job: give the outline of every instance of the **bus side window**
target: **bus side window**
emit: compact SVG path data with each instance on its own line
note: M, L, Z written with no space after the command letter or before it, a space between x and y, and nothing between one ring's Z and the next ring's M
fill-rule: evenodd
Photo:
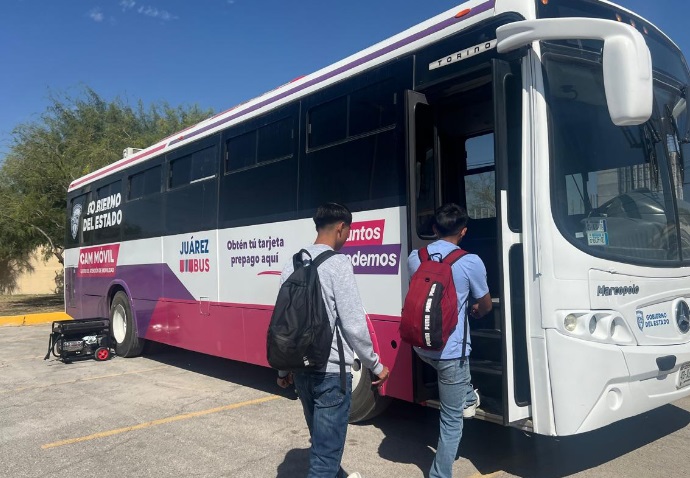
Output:
M95 243L111 242L120 240L121 225L122 217L121 207L122 195L122 181L119 180L97 189L96 196L97 206L92 225L94 229L93 239ZM104 201L100 205L100 212L98 204L99 199Z

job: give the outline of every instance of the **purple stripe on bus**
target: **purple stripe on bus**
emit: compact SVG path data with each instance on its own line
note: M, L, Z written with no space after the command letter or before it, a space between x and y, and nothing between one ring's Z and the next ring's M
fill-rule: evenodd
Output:
M115 277L99 277L77 278L75 284L75 297L81 297L81 304L77 304L77 311L81 313L80 317L74 318L101 317L109 317L109 312L105 297L111 285L115 283L123 284L134 303L136 309L137 327L141 336L145 336L155 305L161 298L192 301L196 300L167 264L148 264L143 265L117 266ZM149 302L148 306L143 302Z
M354 68L424 37L430 35L446 28L454 24L465 20L494 8L495 4L495 0L491 0L472 8L467 15L459 18L453 17L443 21L411 36L398 41L380 50L369 54L350 63L309 81L290 90L284 92L276 96L263 101L247 109L206 126L187 135L174 139L167 144L171 146L179 142L196 136L202 133L257 110L269 104L280 100L288 96L303 90L318 83L325 81L346 71Z

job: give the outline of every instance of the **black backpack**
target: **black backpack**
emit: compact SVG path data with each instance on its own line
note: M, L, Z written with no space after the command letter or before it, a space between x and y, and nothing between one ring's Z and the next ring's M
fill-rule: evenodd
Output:
M302 369L311 369L318 370L325 366L329 359L333 335L323 297L317 269L319 265L337 253L333 251L324 251L312 261L309 253L303 249L293 256L294 271L281 286L267 332L267 359L271 367L279 370L290 371ZM344 368L344 357L341 338L336 325L336 330L342 375ZM310 258L303 261L303 253Z

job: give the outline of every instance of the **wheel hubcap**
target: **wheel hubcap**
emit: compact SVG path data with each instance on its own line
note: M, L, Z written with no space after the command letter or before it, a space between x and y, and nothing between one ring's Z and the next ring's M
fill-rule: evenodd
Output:
M112 327L113 335L115 339L118 344L122 344L125 339L127 325L126 322L126 313L122 305L118 304L115 308L113 312L112 321Z

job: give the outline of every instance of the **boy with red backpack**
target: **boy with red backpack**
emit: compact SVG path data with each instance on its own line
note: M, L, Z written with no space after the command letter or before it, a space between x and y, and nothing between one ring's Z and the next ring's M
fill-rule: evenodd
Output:
M415 272L420 268L421 259L443 261L447 256L451 263L452 281L457 297L457 325L451 330L444 345L439 349L421 346L414 348L419 358L437 370L440 404L440 432L436 455L429 473L429 478L451 478L452 468L462 435L463 417L471 417L478 404L479 396L472 387L469 366L471 344L466 313L475 318L483 317L493 308L486 279L486 269L480 258L473 254L454 252L460 249L459 244L467 231L468 216L466 210L456 204L449 203L436 210L433 229L438 239L427 246L424 251L413 250L408 259L408 269L413 282ZM439 298L432 299L430 294L426 312L433 308L435 302L441 305ZM469 307L469 296L476 302ZM443 298L445 306L451 302Z

